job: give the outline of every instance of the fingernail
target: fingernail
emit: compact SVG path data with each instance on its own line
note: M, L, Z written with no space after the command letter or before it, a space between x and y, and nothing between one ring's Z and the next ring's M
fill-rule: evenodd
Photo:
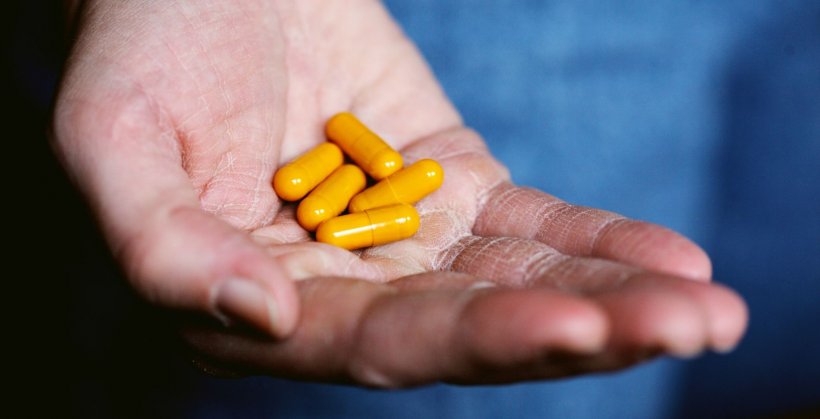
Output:
M674 349L669 351L670 355L683 360L692 360L702 355L704 350L701 346L696 348L680 348Z
M237 324L249 324L268 333L275 333L276 315L276 304L270 293L252 280L232 278L225 281L218 285L215 293L214 302L215 315L225 326L233 326Z
M722 354L727 354L732 352L737 348L737 344L733 342L734 343L726 344L719 344L713 345L712 349L717 353Z
M310 250L289 250L283 251L275 256L277 262L286 272L288 277L296 281L323 275L333 275L335 274L344 276L344 272L340 272L336 264L327 252L316 252L314 248Z

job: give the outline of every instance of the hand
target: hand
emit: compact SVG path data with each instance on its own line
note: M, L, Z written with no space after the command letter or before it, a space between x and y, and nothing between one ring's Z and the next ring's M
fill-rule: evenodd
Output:
M547 378L621 368L659 354L690 356L705 349L728 350L738 343L746 324L746 307L737 294L710 282L710 260L697 246L669 230L602 211L574 206L537 191L511 185L506 169L491 157L478 135L465 127L415 49L377 1L130 1L88 1L62 87L55 116L56 149L94 208L110 244L136 290L155 304L185 312L210 313L231 327L202 321L188 327L184 335L208 369L380 386L407 386L439 381L482 383ZM270 184L275 168L324 140L323 121L338 111L352 111L401 151L408 162L428 157L438 160L445 169L444 187L418 204L422 228L414 238L354 253L316 242L294 222L294 206L279 203Z

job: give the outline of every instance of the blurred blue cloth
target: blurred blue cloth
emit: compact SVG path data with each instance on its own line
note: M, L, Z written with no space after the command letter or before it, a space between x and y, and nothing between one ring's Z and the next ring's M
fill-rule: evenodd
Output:
M197 400L181 410L197 417L275 416L280 417L500 418L507 417L633 418L746 416L820 403L820 180L820 1L757 0L709 1L640 0L609 2L577 0L528 1L496 0L390 0L386 4L416 42L469 125L483 134L496 155L511 168L514 181L542 189L572 202L614 210L628 216L667 225L693 238L710 252L715 265L715 277L743 294L751 306L750 334L734 354L723 356L709 355L692 362L661 360L620 373L551 382L495 387L466 388L442 385L406 391L376 391L257 378L233 382L206 380L192 392Z

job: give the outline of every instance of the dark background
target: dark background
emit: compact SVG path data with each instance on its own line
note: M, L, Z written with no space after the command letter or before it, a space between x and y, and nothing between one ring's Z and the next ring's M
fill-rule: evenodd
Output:
M142 406L152 403L148 394L173 394L161 390L173 388L179 376L193 373L177 341L154 311L139 302L130 292L110 256L82 199L75 191L51 153L48 138L52 100L66 48L60 2L12 2L4 23L2 84L6 127L5 142L11 149L6 152L4 209L10 228L6 243L13 251L8 257L5 299L7 332L3 334L11 387L15 389L10 396L11 406L19 405L25 416L82 417L143 416Z

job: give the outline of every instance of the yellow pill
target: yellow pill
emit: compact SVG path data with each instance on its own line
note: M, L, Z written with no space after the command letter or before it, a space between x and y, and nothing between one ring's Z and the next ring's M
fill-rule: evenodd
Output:
M416 233L419 227L419 216L417 212L412 206L405 204L400 204L332 218L319 225L316 235L317 241L330 244L350 250L389 243L411 237Z
M274 190L281 199L288 201L295 201L301 199L343 163L343 155L339 147L331 143L323 143L282 167L276 172L273 180Z
M378 207L400 203L414 204L440 187L443 181L443 169L438 163L430 159L423 159L397 172L358 194L351 201L349 207L350 212L355 213Z
M336 169L330 176L321 183L301 201L297 209L297 220L302 227L309 231L314 231L319 224L338 215L344 211L352 197L365 188L366 184L366 177L362 170L355 165L345 164Z
M403 163L401 155L359 121L356 117L349 113L339 113L331 118L326 124L326 134L330 140L339 145L346 154L360 167L368 174L375 179L380 180L392 174L402 168Z

